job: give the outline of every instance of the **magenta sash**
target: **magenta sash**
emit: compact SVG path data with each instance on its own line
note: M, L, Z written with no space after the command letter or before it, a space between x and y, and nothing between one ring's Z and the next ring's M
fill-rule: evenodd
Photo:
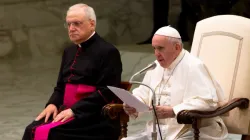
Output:
M76 102L85 97L86 97L96 90L96 88L95 87L81 84L76 85L74 84L67 84L65 90L64 100L63 105L67 107L68 108L69 108L75 104Z
M96 90L96 88L92 86L85 85L79 84L78 85L74 84L66 84L64 98L63 105L67 107L65 108L69 108L73 106L76 102L85 97L86 97ZM64 124L73 120L74 119L73 117L64 122L60 122L50 123L43 125L37 127L35 131L35 135L34 140L48 140L48 137L50 129L60 125Z

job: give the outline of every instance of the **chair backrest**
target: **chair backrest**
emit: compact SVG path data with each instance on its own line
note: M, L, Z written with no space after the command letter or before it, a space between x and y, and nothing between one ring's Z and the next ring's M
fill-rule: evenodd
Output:
M250 99L250 19L238 16L232 15L219 15L202 20L197 23L195 30L191 51L192 54L198 57L205 63L209 70L221 86L224 92L226 102L234 98L238 98L242 97ZM250 134L249 124L250 122L250 116L249 110L240 110L237 108L229 112L229 116L222 116L223 119L230 133L243 134Z

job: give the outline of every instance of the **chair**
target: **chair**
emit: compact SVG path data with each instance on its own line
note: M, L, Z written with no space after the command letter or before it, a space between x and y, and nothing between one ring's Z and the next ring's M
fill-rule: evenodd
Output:
M120 104L107 104L107 105L103 107L103 112L105 116L106 114L109 118L114 119L120 119L121 130L121 134L119 138L119 140L123 138L123 137L127 137L127 125L128 127L127 123L129 122L129 116L124 112L123 107L122 101L120 99ZM128 82L124 81L122 81L120 87L121 88L122 88L129 91L131 88L132 84Z
M196 26L191 52L194 55L200 58L206 65L214 77L221 85L226 97L225 103L220 103L222 104L216 111L198 111L194 110L190 111L186 110L181 111L177 116L178 123L185 124L192 124L194 131L194 139L199 140L199 121L204 118L209 118L217 116L221 116L227 126L229 133L239 134L243 134L242 140L250 140L250 124L249 104L250 92L250 43L250 19L233 15L221 15L212 17L199 21Z

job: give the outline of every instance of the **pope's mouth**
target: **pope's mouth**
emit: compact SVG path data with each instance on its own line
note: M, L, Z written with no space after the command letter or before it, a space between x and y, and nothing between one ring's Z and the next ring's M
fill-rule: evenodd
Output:
M161 59L158 59L159 62L163 62L165 60Z

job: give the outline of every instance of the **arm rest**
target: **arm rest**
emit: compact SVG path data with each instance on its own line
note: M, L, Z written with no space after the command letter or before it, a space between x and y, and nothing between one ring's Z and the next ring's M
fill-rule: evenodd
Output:
M118 119L118 118L121 112L122 113L124 111L123 108L123 104L107 104L107 105L103 107L103 111L104 115L109 116L109 118L114 119Z
M206 111L188 110L184 110L178 113L177 115L177 119L178 123L183 124L191 124L193 123L193 119L208 118L210 118L222 115L237 107L241 108L239 109L244 109L248 108L249 104L249 99L245 98L236 98L234 99L222 106L213 111Z
M180 111L177 115L177 122L180 124L192 124L192 128L194 129L194 140L199 140L199 124L201 119L204 118L210 118L222 115L237 107L238 107L241 109L247 109L249 105L249 99L245 98L236 98L232 100L224 105L221 106L214 111L206 111L190 110L186 110Z
M120 119L121 133L119 140L120 139L124 137L127 137L127 125L128 127L127 123L129 122L129 116L124 112L123 108L123 104L107 104L107 105L103 107L103 111L104 115L109 116L109 118L114 119Z

